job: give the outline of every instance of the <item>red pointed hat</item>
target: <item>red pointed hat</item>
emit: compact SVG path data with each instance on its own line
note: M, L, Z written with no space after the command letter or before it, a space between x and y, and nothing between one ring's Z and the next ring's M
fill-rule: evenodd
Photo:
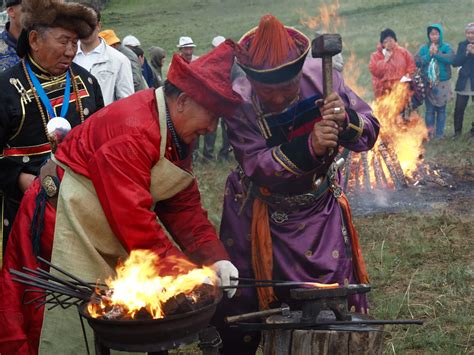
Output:
M274 84L284 82L290 80L300 72L307 54L311 46L310 40L301 32L291 27L284 26L275 16L268 14L261 18L259 26L252 29L243 36L240 40L237 55L237 59L238 63L250 78L263 83Z
M235 43L231 40L227 40L205 55L188 64L181 56L175 54L168 72L167 79L173 84L187 94L198 103L210 111L220 116L231 116L235 110L242 101L241 96L232 90L231 69L234 62L234 53Z

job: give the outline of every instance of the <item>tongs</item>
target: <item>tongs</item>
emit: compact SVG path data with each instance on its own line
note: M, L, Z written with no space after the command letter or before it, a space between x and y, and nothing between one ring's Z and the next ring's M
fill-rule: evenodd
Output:
M222 289L248 288L271 287L292 287L296 286L301 287L324 288L324 289L333 288L337 288L341 286L337 283L329 284L323 284L315 282L299 281L277 280L267 280L247 278L239 278L231 277L231 281L239 281L238 285L221 286Z

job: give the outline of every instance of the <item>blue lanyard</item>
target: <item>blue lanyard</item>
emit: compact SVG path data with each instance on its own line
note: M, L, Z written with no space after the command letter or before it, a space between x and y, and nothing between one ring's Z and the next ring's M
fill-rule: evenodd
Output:
M32 70L28 62L26 60L25 63L26 67L34 87L38 94L40 99L47 110L51 119L57 117L50 101L45 92L38 79ZM69 70L66 73L66 84L65 89L61 111L60 117L65 118L68 110L70 98L70 79Z

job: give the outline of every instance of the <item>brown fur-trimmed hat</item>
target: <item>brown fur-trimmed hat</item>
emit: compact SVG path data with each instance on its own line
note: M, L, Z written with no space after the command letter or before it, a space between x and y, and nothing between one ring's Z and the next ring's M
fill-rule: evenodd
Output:
M62 0L22 0L22 15L21 22L23 27L23 31L18 41L17 52L21 58L28 52L28 32L36 26L59 27L75 32L79 38L84 38L89 36L97 25L97 14L93 9L76 2L66 2Z

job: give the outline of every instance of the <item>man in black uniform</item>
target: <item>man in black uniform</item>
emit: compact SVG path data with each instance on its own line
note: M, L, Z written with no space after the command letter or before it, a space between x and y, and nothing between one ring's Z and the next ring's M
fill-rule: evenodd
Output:
M67 3L57 0L23 0L22 5L22 23L23 29L18 40L17 51L22 61L0 74L0 165L1 217L0 230L3 242L0 246L5 250L7 238L24 192L38 174L43 163L50 157L51 147L46 126L51 119L62 121L60 117L68 121L72 127L81 123L94 112L103 107L102 93L96 79L84 69L72 62L77 50L77 39L89 36L98 22L94 10L77 3Z

